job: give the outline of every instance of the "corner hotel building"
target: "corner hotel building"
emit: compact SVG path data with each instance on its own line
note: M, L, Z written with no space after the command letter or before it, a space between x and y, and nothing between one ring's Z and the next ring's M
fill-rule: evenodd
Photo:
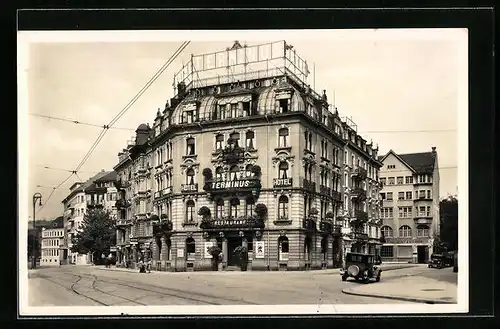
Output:
M297 270L339 267L347 251L363 251L378 255L380 249L379 187L378 176L381 165L377 153L378 149L358 135L353 121L340 118L336 108L328 104L326 94L318 95L306 82L308 66L285 41L243 47L237 40L232 47L217 53L194 56L174 77L175 96L167 102L163 111L158 110L153 126L142 124L137 128L135 141L129 143L119 154L119 161L115 168L120 186L117 227L117 253L119 263L128 260L132 265L141 257L151 257L154 269L169 271L189 271L210 270L211 257L206 251L210 245L218 245L222 250L223 268L230 269L236 265L232 250L242 245L249 249L249 270Z

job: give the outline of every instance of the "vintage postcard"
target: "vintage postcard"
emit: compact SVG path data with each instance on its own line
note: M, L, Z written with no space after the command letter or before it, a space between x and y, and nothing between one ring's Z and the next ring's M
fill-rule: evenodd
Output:
M137 315L458 313L468 311L467 192L468 152L467 105L468 35L466 29L378 29L366 30L127 31L76 31L18 32L19 122L19 297L20 315Z

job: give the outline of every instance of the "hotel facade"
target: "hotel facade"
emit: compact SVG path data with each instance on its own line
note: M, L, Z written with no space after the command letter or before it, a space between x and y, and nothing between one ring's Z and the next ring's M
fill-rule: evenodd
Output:
M381 165L377 153L378 149L358 135L353 121L340 118L336 108L329 105L325 93L319 95L306 84L307 65L285 41L251 47L242 46L236 41L232 48L218 53L193 56L190 64L174 77L175 95L156 116L152 125L142 124L137 128L135 140L119 153L119 162L115 167L120 191L117 205L117 262L133 264L143 257L152 259L154 269L172 271L211 270L211 258L206 249L217 244L222 249L223 269L236 264L232 251L238 246L246 246L249 252L249 270L296 270L340 267L346 252L357 251L378 254L381 247L378 173ZM253 57L254 61L237 59L227 75L216 75L218 58ZM262 47L270 49L264 59ZM211 61L215 69L206 66ZM195 61L199 71L194 71Z
M434 238L439 235L439 173L438 160L436 148L432 147L430 152L403 154L398 154L391 150L379 160L384 164L379 174L382 187L381 194L382 205L380 214L383 221L382 231L385 241L381 251L382 260L389 261L420 263L427 263L433 251Z

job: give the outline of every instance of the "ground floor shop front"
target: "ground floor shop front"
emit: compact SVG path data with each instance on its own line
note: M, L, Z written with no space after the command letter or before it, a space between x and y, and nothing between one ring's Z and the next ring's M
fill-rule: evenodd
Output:
M303 270L342 267L346 252L365 252L378 255L380 250L380 244L373 244L368 241L354 241L349 238L338 235L313 233L302 230L211 230L191 232L172 232L150 237L139 238L131 243L117 246L117 265L133 268L139 260L151 260L152 270L167 271L212 271L212 257L208 252L208 248L212 246L218 246L222 251L220 258L219 270L226 270L237 269L238 262L234 252L239 245L247 248L248 252L248 265L247 270Z
M402 243L398 243L397 241L392 241L390 240L386 243L385 243L381 249L381 253L382 261L389 262L415 263L422 264L428 263L433 251L433 244L431 239L426 240L424 241L418 241Z

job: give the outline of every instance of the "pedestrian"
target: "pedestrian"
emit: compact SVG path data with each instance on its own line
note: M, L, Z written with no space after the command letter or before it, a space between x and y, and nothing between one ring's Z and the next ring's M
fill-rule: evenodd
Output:
M148 273L151 273L151 267L152 265L151 258L150 258L147 263L147 269Z

